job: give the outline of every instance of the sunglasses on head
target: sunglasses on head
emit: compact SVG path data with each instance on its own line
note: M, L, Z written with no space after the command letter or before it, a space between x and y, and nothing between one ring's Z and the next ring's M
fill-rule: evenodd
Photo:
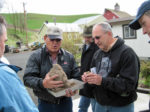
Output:
M50 39L50 41L51 41L54 42L52 41L60 42L62 40L60 39Z

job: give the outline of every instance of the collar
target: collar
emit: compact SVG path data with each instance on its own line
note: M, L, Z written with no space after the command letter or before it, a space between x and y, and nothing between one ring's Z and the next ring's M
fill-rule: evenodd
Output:
M58 54L56 55L62 55L63 53L62 49L60 47ZM50 57L51 55L47 47L46 48L46 55L47 53Z
M13 70L17 73L17 72L22 70L22 68L17 66L13 65L6 64L1 61L0 62L0 66L7 66Z
M115 44L118 39L119 38L115 38L114 40L110 45L106 52L109 52L111 49Z

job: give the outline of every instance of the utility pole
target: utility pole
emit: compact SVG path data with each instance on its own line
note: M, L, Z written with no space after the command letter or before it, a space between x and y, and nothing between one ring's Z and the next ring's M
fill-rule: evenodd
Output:
M56 17L53 17L54 25L56 25Z
M27 29L27 24L26 19L27 21L26 16L25 3L23 2L24 15L24 25L26 33L26 45L28 48L28 42Z

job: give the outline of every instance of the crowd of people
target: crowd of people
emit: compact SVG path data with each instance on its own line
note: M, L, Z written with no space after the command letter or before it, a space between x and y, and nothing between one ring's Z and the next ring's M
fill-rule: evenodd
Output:
M111 26L109 23L105 22L98 23L93 26L85 27L83 33L83 38L84 42L82 50L81 59L81 65L80 70L77 65L74 57L72 54L61 47L61 44L63 40L62 30L56 26L49 26L47 29L43 38L45 43L42 47L32 52L32 53L27 62L23 78L24 85L17 75L17 73L21 68L10 64L7 60L3 61L3 57L5 49L5 43L7 40L7 33L6 22L4 18L0 15L0 81L0 112L73 112L73 103L71 97L78 93L78 90L67 89L64 96L58 97L53 96L52 94L48 92L48 89L52 89L64 86L64 82L60 80L54 80L59 77L57 73L51 77L49 72L53 65L54 64L59 64L67 76L68 79L74 79L79 80L84 82L84 86L83 89L79 90L80 99L79 108L78 112L88 112L88 108L91 103L93 112L134 112L134 103L137 99L137 88L139 79L140 67L140 62L138 57L132 48L126 45L121 37L115 36L114 38ZM129 27L135 30L142 28L143 34L147 34L150 38L150 0L147 0L142 3L138 10L137 14L135 18L129 25ZM32 89L34 93L38 98L38 104L36 107L25 87L26 86Z

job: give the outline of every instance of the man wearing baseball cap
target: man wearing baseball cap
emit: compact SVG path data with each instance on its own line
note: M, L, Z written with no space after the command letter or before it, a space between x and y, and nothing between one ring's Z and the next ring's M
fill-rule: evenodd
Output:
M135 30L142 28L143 34L147 34L150 38L150 0L146 0L148 1L143 2L139 8L135 19L129 24L129 27ZM149 110L150 108L150 102L149 104Z
M133 30L137 30L141 28L143 29L143 34L148 34L150 37L150 31L149 32L146 30L150 30L150 4L150 0L146 0L148 1L143 2L139 8L135 19L129 24L130 28L135 29Z
M55 77L56 78L59 76L57 74L53 76L50 77L50 76L49 72L53 65L54 64L58 64L62 67L68 78L69 79L73 78L77 79L80 77L79 74L79 69L78 69L74 58L72 54L62 48L61 47L61 43L63 38L62 35L62 30L59 28L55 26L48 26L47 30L44 37L45 45L41 48L33 52L30 57L27 63L24 75L24 84L29 87L33 89L34 94L38 97L38 106L39 112L72 112L72 103L71 96L75 95L76 93L76 91L67 90L66 93L66 95L61 97L54 97L52 94L48 93L47 89L51 89L64 86L63 81L55 81Z

